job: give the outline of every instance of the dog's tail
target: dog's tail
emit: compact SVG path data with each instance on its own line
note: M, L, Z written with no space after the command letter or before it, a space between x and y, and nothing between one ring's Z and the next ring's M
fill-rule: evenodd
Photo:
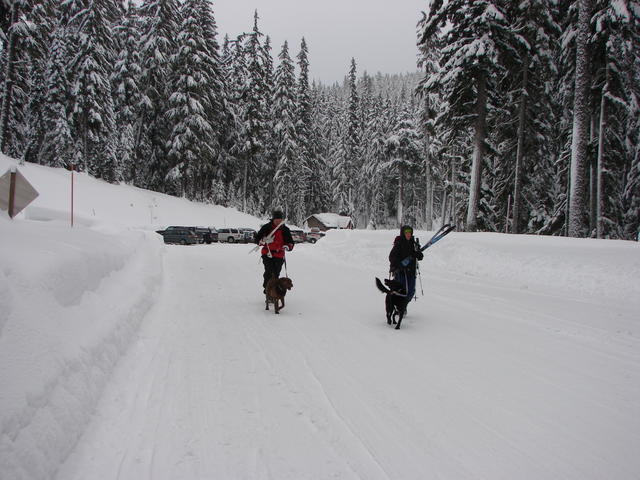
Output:
M381 280L377 277L376 276L375 281L376 285L379 290L383 293L387 293L385 294L391 293L391 290L390 290L384 286Z

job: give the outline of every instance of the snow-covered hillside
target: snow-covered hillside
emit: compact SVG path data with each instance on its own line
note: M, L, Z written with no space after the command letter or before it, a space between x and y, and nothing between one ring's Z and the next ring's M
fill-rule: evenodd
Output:
M76 226L69 228L70 173L28 164L18 168L40 193L37 200L13 221L0 214L0 479L303 479L348 478L387 479L636 479L640 477L640 280L640 244L626 242L456 232L426 251L418 294L400 331L386 327L382 296L373 286L373 277L387 274L386 258L396 231L333 231L315 245L299 244L288 256L287 271L295 283L280 316L264 311L259 258L247 245L164 246L154 229L172 224L257 227L262 221L231 209L201 205L126 186L112 186L83 175L76 176ZM0 174L15 162L0 156ZM425 241L430 232L416 232Z

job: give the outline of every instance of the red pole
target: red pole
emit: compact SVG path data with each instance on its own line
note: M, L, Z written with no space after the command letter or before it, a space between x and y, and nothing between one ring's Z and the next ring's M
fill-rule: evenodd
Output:
M71 164L71 227L73 227L74 219L74 185L73 178L74 166L75 165Z

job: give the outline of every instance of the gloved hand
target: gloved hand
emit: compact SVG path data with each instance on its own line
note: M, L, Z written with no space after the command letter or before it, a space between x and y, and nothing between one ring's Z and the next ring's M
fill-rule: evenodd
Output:
M286 245L282 248L286 251L290 251L290 247L287 245Z

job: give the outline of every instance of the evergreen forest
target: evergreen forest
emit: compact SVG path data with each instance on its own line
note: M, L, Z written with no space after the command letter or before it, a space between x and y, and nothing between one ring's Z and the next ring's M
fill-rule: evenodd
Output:
M297 226L313 213L333 212L351 216L357 228L390 228L406 222L428 230L450 222L460 230L624 239L638 239L640 227L640 0L431 0L406 28L416 30L416 73L383 74L360 71L355 57L345 68L344 80L329 86L309 79L314 48L301 37L273 46L268 32L261 31L259 12L246 22L254 27L233 37L219 38L214 2L201 0L0 0L0 151L25 162L82 171L112 183L120 182L196 201L229 206L260 217L277 207Z

